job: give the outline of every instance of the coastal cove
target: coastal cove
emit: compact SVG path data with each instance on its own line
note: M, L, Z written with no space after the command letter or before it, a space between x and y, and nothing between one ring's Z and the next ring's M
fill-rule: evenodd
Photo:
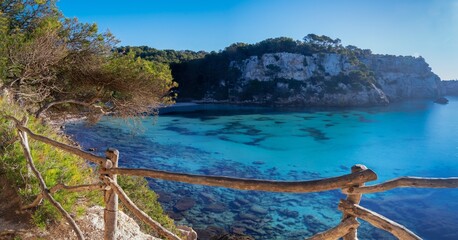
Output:
M439 105L426 100L418 100L392 104L380 107L331 109L246 107L229 105L191 105L166 109L157 117L147 117L141 120L141 130L134 130L123 121L105 117L95 125L87 125L81 122L66 124L65 131L84 148L92 148L101 155L108 147L118 148L121 154L119 165L125 167L158 169L176 172L273 180L305 180L349 174L351 165L363 164L377 172L380 182L403 176L440 177L454 177L458 171L458 111L458 97L450 97L448 105ZM306 194L287 194L241 191L161 181L150 180L150 187L160 195L159 201L172 218L197 230L202 238L220 234L224 231L245 233L259 239L301 239L332 227L340 221L341 214L337 209L337 202L345 196L337 191ZM361 204L404 225L426 239L457 239L458 216L451 209L458 209L458 189L399 189L383 193L364 195ZM392 239L392 237L363 223L358 235L363 239Z

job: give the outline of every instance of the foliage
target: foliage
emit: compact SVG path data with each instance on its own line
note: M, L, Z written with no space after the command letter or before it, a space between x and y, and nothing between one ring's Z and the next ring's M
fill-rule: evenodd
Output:
M173 102L173 94L170 94L170 89L176 86L171 77L171 70L163 64L147 62L132 55L117 54L112 51L117 41L110 32L100 33L96 24L81 23L74 19L66 18L58 11L54 0L43 0L39 1L25 0L8 0L0 3L0 21L1 25L0 50L0 73L2 89L7 89L14 94L15 99L31 112L36 112L37 116L58 104L67 104L78 105L87 109L85 113L95 119L105 112L115 112L114 116L129 117L153 112L161 104L168 104Z
M245 100L251 99L249 93L258 93L262 95L265 91L275 89L275 83L271 84L254 82L245 86L235 86L237 81L241 73L237 68L231 67L232 62L242 61L251 57L260 57L266 53L276 53L281 52L296 53L308 56L315 54L334 53L346 55L353 65L358 66L359 64L358 56L367 54L371 54L370 50L363 50L353 46L342 47L340 40L314 34L309 34L300 41L285 37L272 38L253 44L239 43L235 43L218 52L205 53L201 52L162 50L164 51L146 47L126 47L118 48L117 51L126 54L131 51L137 56L145 59L169 63L172 70L173 79L178 82L179 86L177 89L178 95L182 100L193 99L202 99L209 96L217 100L226 100L238 95L237 90L238 87L244 88L241 98ZM276 65L269 65L265 67L268 69L267 74L274 78L282 70ZM319 67L322 72L325 71L321 65ZM305 59L303 65L307 66ZM331 85L334 84L331 80ZM258 91L255 89L259 87Z
M42 174L46 183L49 188L59 183L63 183L67 185L89 184L97 181L92 169L87 164L84 160L75 156L71 155L40 142L34 141L30 141L30 147L32 152L32 156L38 169ZM0 139L0 169L6 176L10 183L17 188L24 204L31 202L40 191L38 181L28 170L21 146L18 142L13 140L17 137L12 122L2 117L0 115L0 132L2 137ZM80 204L92 204L101 203L102 198L100 193L92 192L73 193L62 190L52 195L68 211L75 211ZM60 216L56 209L50 205L49 201L44 201L44 203L37 208L33 215L34 222L39 226L44 226L51 221L60 220ZM30 117L28 127L33 131L61 142L69 143L70 142L51 128L43 125L37 119ZM19 107L0 98L0 111L4 114L13 115L19 118L25 114ZM85 202L80 200L85 198Z
M68 185L75 185L95 183L99 180L93 169L82 159L43 143L29 139L33 158L36 166L43 176L48 188L60 183ZM16 136L13 123L0 115L0 172L5 174L9 182L17 188L24 204L30 203L40 191L37 179L29 173L20 144L15 140ZM164 214L163 209L157 201L157 195L148 188L147 182L144 178L134 177L119 177L119 184L138 207L164 226L176 232L176 229L172 220ZM73 193L62 190L52 195L67 211L79 214L84 214L84 206L97 204L102 206L102 192L85 192ZM60 220L60 215L46 199L33 213L33 221L38 226L44 227L50 222ZM51 127L42 125L40 121L30 116L28 127L34 132L64 143L71 144L66 138L59 134ZM8 103L0 96L0 113L15 116L20 119L26 114L21 108L12 103Z
M174 95L169 94L169 90L177 84L173 82L170 70L167 65L159 63L155 63L134 57L133 54L121 55L117 54L103 60L96 66L87 64L86 66L81 65L77 68L68 68L63 78L70 80L61 86L62 92L55 93L56 100L61 99L81 99L82 104L93 104L93 107L89 109L88 115L98 117L103 113L108 111L113 112L113 116L125 117L136 116L140 114L149 113L161 104L169 104L173 102Z
M276 84L272 81L260 81L255 80L248 82L240 96L240 100L245 101L250 101L256 99L261 102L270 99L269 94L275 92Z
M151 61L156 62L168 64L175 63L180 63L197 59L203 58L208 53L204 51L200 51L196 52L188 50L179 51L175 50L160 50L153 48L145 46L131 47L133 46L125 46L121 47L115 48L115 52L123 54L132 53L137 57Z
M272 64L267 65L266 67L268 70L267 75L274 76L276 74L281 72L281 68L279 66Z
M350 90L355 91L360 91L364 88L368 87L376 82L372 72L359 70L354 70L346 74L340 73L339 75L333 76L329 79L324 81L325 87L326 92L333 93L343 93L346 91L340 87L339 88L339 84L343 84L346 86L350 87Z

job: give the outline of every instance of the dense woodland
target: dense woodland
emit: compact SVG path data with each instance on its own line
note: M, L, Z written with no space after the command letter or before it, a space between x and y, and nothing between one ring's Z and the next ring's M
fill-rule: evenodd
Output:
M133 54L138 57L151 61L169 64L172 71L172 75L174 79L180 86L175 90L180 100L201 99L205 97L207 92L211 92L215 93L212 97L218 100L223 99L227 99L230 94L231 85L236 81L240 74L238 70L230 67L230 62L243 60L253 56L261 56L266 53L275 53L279 52L298 53L307 56L317 53L336 53L348 55L358 64L357 56L367 55L371 54L371 50L366 50L360 49L354 46L343 46L340 39L333 39L327 36L321 36L314 34L309 34L301 40L295 40L291 38L284 37L268 39L255 44L235 43L218 52L213 51L209 53L201 51L197 52L190 51L160 50L144 46L136 47L128 46L116 48L116 52L123 54ZM248 88L254 91L248 91L245 95L255 91L272 91L272 83L255 83ZM364 76L370 75L362 65L362 73L355 73L353 79L364 81L369 81ZM225 86L221 86L220 81L226 82ZM350 79L336 79L336 82L342 80L346 81ZM339 78L347 78L342 76Z

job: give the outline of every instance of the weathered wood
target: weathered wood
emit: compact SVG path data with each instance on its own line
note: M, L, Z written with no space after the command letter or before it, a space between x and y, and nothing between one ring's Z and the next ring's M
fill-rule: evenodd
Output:
M115 240L117 236L117 227L118 199L118 195L114 192L112 188L108 188L110 189L105 190L104 199L105 203L104 216L105 229L104 230L104 240ZM106 152L107 161L102 164L104 169L115 168L118 166L119 154L119 150L109 148ZM117 176L114 174L108 174L107 176L116 184L117 182Z
M362 195L360 194L348 194L347 197L347 201L348 201L354 204L359 204L361 200ZM343 237L343 240L357 240L357 229L355 228L351 228L347 234ZM367 170L367 167L363 165L358 164L353 166L352 165L351 172L353 173L360 172L364 170ZM345 213L343 213L343 217L342 219L344 220L348 218L352 218L355 220L357 219ZM352 188L357 187L363 186L365 184L363 183L357 183L351 186Z
M75 147L56 141L44 136L33 133L31 130L24 126L20 124L22 122L17 119L11 116L5 115L4 117L13 121L16 122L16 127L23 132L27 133L32 139L45 143L60 149L67 152L74 154L78 156L94 163L99 164L103 163L105 160L105 158L83 151Z
M276 192L295 192L299 193L310 192L315 192L331 190L347 187L357 183L361 183L378 179L377 176L373 171L369 169L358 172L337 177L327 178L319 180L301 181L294 182L247 179L213 176L195 175L180 173L174 173L164 171L145 169L119 168L107 169L106 173L125 175L150 177L152 178L173 181L211 186L225 187L234 189L263 191Z
M19 136L21 145L26 159L32 171L39 181L39 185L42 193L43 193L45 198L58 210L67 221L75 232L79 240L84 240L83 234L73 219L54 198L50 194L45 182L39 171L36 169L29 147L27 134L26 132L18 131Z
M396 188L402 187L421 188L458 188L458 177L446 178L432 178L410 177L400 177L402 178L397 178L383 183L370 186L359 187L355 188L344 189L344 193L360 194L381 192L390 190Z
M412 232L402 225L395 222L377 213L371 211L358 205L353 204L350 202L345 200L341 200L339 204L339 210L343 211L351 215L364 220L376 227L391 233L399 239L406 240L417 240L421 238Z
M58 191L63 189L72 192L90 191L95 190L103 190L103 185L99 183L95 184L91 184L72 186L68 186L62 183L60 183L56 185L49 189L49 193L52 194ZM31 204L21 207L21 210L32 208L37 206L42 202L43 198L43 193L39 193L35 199Z
M111 179L109 177L105 177L104 180L107 184L109 184L114 191L118 194L119 198L128 209L139 219L147 224L153 229L161 236L167 238L165 239L174 240L180 240L180 238L179 237L162 226L137 207L130 199L120 186Z
M315 235L307 239L308 240L323 240L338 239L342 237L348 233L351 229L356 229L359 227L360 223L354 218L346 218L338 225L335 227L323 232L318 233Z

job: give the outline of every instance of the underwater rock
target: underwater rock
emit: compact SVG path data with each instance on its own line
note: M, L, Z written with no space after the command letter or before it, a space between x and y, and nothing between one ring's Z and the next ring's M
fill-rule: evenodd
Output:
M157 191L158 198L157 200L162 203L170 203L173 199L171 195L165 192L159 191Z
M305 215L307 216L303 216L302 222L306 225L308 230L314 234L325 230L329 228L328 226L322 223L313 216L311 215Z
M251 163L257 165L262 165L266 163L262 161L255 161Z
M215 203L204 207L203 209L204 211L208 211L216 213L221 213L226 211L227 209L227 207L222 203Z
M346 171L350 171L350 168L346 166L342 165L341 165L338 167L342 170Z
M316 141L318 141L329 140L330 138L326 136L324 132L318 129L310 127L306 128L303 128L299 130L306 132L307 132L309 136L310 136Z
M264 215L268 213L268 211L267 210L263 208L258 205L253 205L250 209L250 211L256 214Z
M231 232L235 234L242 235L244 235L246 230L247 229L241 226L232 226L231 228Z
M209 193L201 192L199 195L201 199L205 202L209 203L211 202L215 202L216 200L215 201L215 196L213 194Z
M203 229L195 229L196 233L197 231L198 239L201 240L199 239L205 240L209 240L218 239L217 237L228 233L222 228L214 226L208 226L207 228Z
M176 221L179 221L183 219L185 217L182 214L171 211L168 211L166 214L171 218Z
M217 238L212 238L212 240L254 240L254 238L250 236L248 236L241 234L224 234L224 235L216 237Z
M232 201L230 204L230 206L236 209L238 209L242 207L242 205L236 201Z
M250 203L250 201L242 197L237 197L236 196L235 201L241 205L246 205Z
M195 206L196 203L194 199L190 197L186 197L181 199L174 205L174 209L177 211L185 211L190 209Z
M297 218L299 217L299 213L296 211L291 211L287 209L283 209L281 210L277 210L277 213L281 216L288 218Z
M264 235L266 235L265 231L264 231L259 228L252 227L250 226L246 226L247 233L252 233L256 235L266 236Z
M238 219L243 220L249 220L255 222L259 222L262 220L258 218L258 217L253 214L247 213L239 213L238 215Z

